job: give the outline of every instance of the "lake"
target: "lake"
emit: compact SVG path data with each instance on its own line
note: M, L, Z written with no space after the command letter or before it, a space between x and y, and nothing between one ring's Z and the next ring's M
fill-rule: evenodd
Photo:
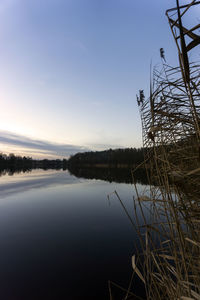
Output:
M116 196L112 194L108 200L107 195L112 193L116 190L131 213L133 206L134 189L132 184L112 182L96 179L89 179L72 175L68 170L38 170L22 173L5 173L0 178L0 299L6 300L49 299L109 299L108 279L123 287L128 287L132 272L131 265L131 257L134 253L138 240L129 220ZM135 293L142 295L144 289L140 281L136 278L134 279ZM117 288L113 290L118 300L120 293ZM145 185L138 184L138 190L144 190Z

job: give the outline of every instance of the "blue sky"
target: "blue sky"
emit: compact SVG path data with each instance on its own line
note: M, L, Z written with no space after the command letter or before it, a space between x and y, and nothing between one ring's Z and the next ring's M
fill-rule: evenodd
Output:
M144 89L148 94L151 60L154 65L161 64L159 50L163 46L169 64L177 64L177 52L165 14L165 10L175 6L175 0L162 1L158 0L21 0L0 0L0 99L1 103L0 118L0 151L27 154L36 157L65 157L78 151L125 147L138 147L142 146L140 117L135 99L139 89ZM188 1L180 1L182 5ZM198 14L196 9L195 19Z

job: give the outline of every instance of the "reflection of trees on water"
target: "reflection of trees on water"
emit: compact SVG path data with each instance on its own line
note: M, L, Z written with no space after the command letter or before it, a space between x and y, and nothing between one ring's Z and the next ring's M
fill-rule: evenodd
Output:
M43 167L37 168L39 167L31 168L32 167L26 168L7 168L1 169L0 167L0 177L3 176L7 175L12 176L15 174L25 173L29 173L33 171L32 170L40 169L43 170L51 170L49 169L56 170L61 170L61 168L64 172L66 169L66 167L55 167L52 166L48 167Z
M107 181L111 182L124 183L132 183L133 181L131 170L127 168L83 168L73 167L71 165L68 169L72 175L75 175L76 177L80 177L88 179L98 179ZM149 184L147 178L147 177L145 169L139 169L134 172L134 179L137 183L144 184Z
M0 169L0 177L3 176L7 175L11 176L15 174L25 173L29 173L33 170L30 168L25 168L21 169L23 168L18 169L14 168L8 168L4 169Z
M133 183L133 179L132 177L131 170L127 168L91 168L93 167L87 168L81 168L69 166L68 169L71 174L77 176L75 177L90 179L98 179L107 181L111 182L124 183ZM12 167L14 168L7 168L1 169L0 167L0 177L6 175L12 176L15 174L25 173L29 173L33 170L39 168L16 168ZM134 180L138 183L142 184L147 185L148 183L147 177L145 169L139 169L134 172ZM57 170L61 170L65 171L67 167L54 167L50 167L40 168L38 169L47 170L53 169Z

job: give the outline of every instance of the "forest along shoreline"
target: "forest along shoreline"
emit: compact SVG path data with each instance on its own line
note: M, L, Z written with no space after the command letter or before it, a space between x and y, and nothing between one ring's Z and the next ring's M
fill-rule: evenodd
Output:
M122 149L112 149L101 151L92 151L88 152L78 153L72 156L68 159L68 166L75 166L83 168L95 167L96 168L125 168L132 169L143 163L144 159L144 155L145 149L143 148L126 148Z
M1 153L0 156L0 170L9 169L29 169L40 168L45 169L50 168L61 169L61 168L65 169L69 167L82 167L90 168L88 167L101 168L133 168L137 166L144 161L144 148L126 148L124 149L111 149L103 151L94 151L78 153L67 158L59 159L45 159L39 160L24 156L17 156L11 153L9 155Z
M125 183L132 184L133 182L132 171L139 165L143 165L142 163L144 159L144 148L126 148L122 149L117 149L113 150L111 149L103 151L88 152L78 153L67 159L66 158L53 160L46 159L38 160L33 159L30 157L15 156L14 154L5 155L7 154L0 154L0 176L7 174L14 175L14 173L29 172L34 169L41 169L46 170L50 169L61 170L68 170L72 176L73 175L79 178L104 180L110 182ZM134 177L137 182L146 185L148 182L146 171L144 167L139 167L134 173Z

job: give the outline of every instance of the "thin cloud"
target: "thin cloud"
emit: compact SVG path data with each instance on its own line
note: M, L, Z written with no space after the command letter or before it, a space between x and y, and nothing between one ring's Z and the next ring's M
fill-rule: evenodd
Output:
M18 148L23 148L23 150L27 150L27 152L31 153L31 152L44 155L46 153L47 156L67 157L78 152L88 151L89 149L85 147L81 146L74 145L68 144L64 144L52 143L52 142L33 139L20 135L13 133L4 131L0 131L0 144L6 145L10 147L13 147L13 153L16 146Z
M113 144L102 144L98 143L94 144L94 143L92 144L88 144L91 149L96 151L100 151L104 150L113 149L126 148L122 146L121 145Z

